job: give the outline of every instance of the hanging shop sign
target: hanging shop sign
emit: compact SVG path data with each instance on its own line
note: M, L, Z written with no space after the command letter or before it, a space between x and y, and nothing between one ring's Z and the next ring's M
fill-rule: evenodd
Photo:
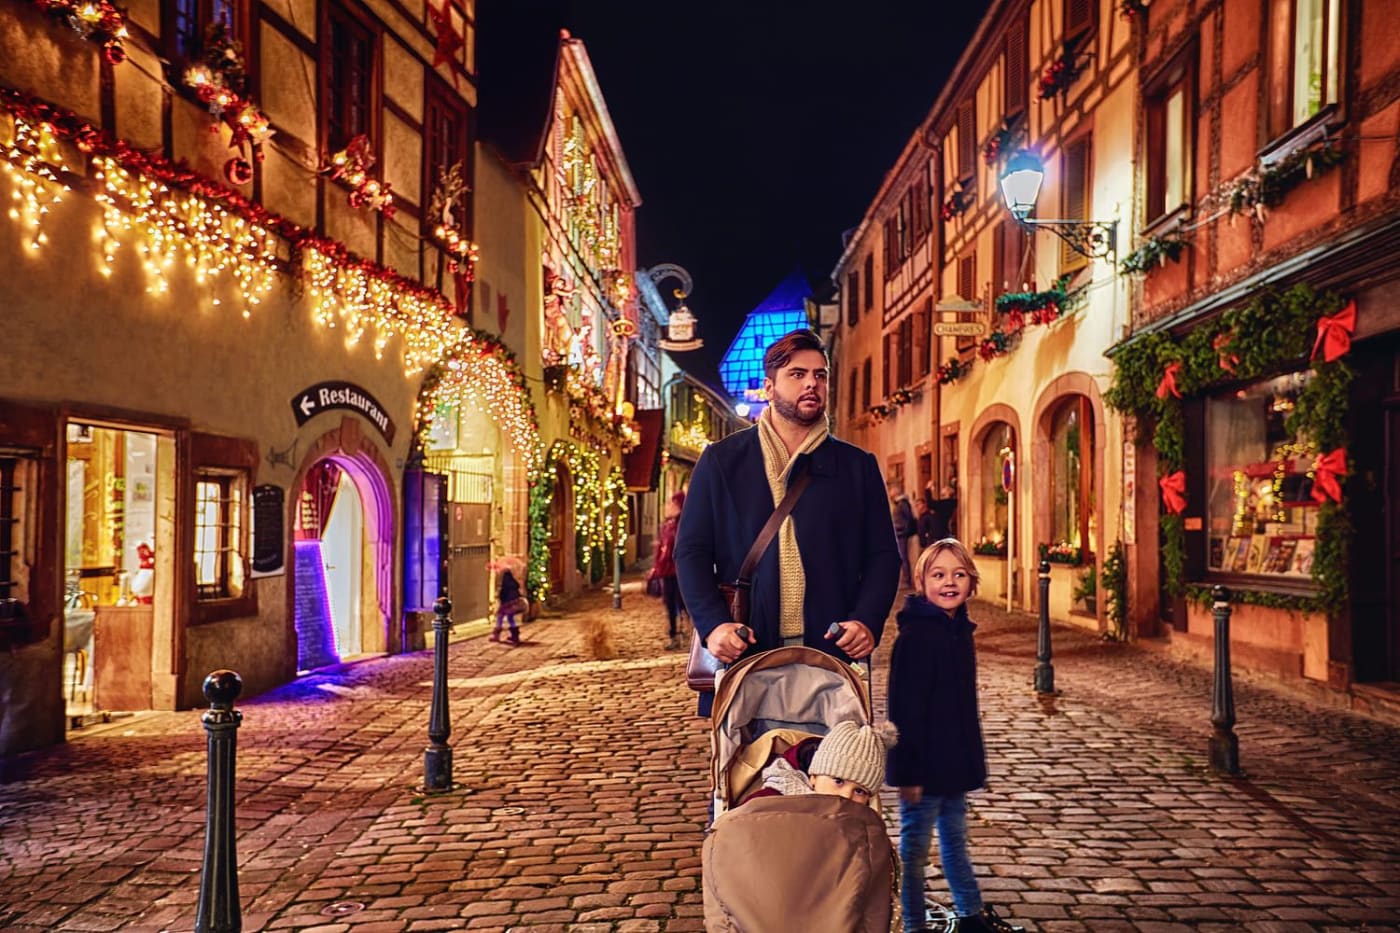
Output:
M935 336L982 336L986 334L987 330L986 324L982 322L971 321L967 322L937 322L933 324L933 332Z
M260 485L254 488L252 496L253 512L251 577L279 575L285 572L284 567L285 539L284 516L285 491L280 487L273 485Z
M361 414L376 427L388 443L393 444L396 427L380 403L366 390L352 383L340 381L330 381L316 384L301 391L290 401L298 427L322 412L335 409L351 410Z

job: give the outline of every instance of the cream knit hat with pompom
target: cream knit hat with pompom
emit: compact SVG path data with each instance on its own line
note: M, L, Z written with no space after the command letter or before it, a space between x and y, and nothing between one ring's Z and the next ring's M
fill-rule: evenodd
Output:
M811 776L824 775L850 781L874 793L883 785L886 768L886 752L897 742L897 730L888 721L877 726L859 725L851 720L834 725L819 745L808 770Z

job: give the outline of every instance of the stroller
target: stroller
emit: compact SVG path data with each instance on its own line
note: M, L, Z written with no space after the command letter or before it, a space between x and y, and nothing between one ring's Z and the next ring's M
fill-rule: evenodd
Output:
M712 716L711 775L715 820L703 846L704 920L709 933L761 933L797 929L819 933L889 933L897 894L896 856L875 800L868 807L829 795L749 797L763 786L762 772L772 759L805 740L823 735L838 722L853 721L863 725L871 721L871 696L856 667L807 647L784 647L741 660L717 676Z

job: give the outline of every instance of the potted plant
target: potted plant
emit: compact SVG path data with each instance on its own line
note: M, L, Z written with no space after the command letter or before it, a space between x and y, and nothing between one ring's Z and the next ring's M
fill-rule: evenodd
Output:
M1097 576L1097 572L1095 563L1089 563L1085 571L1079 576L1071 597L1076 601L1082 600L1088 613L1096 616Z

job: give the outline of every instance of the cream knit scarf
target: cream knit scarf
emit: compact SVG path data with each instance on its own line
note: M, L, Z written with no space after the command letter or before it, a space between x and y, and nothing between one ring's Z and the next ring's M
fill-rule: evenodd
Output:
M804 616L805 575L798 546L793 518L789 514L778 530L780 581L780 635L785 638L804 634ZM786 494L789 473L799 454L811 453L829 436L829 430L826 418L822 418L811 429L799 448L789 457L787 449L772 422L772 411L770 407L761 414L757 425L766 476L776 509Z

